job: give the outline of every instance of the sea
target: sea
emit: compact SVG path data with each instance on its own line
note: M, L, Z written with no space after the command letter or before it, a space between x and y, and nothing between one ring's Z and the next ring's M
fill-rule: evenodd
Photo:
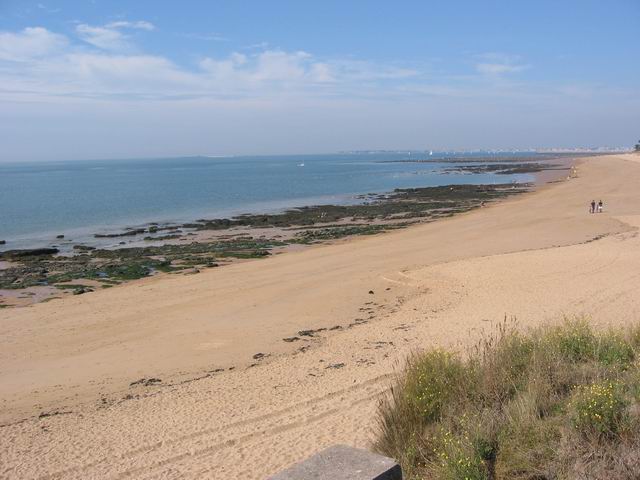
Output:
M319 155L192 157L121 160L53 161L34 163L0 163L0 239L6 242L0 249L34 248L56 244L56 235L64 235L66 242L74 241L92 244L95 233L110 233L155 222L171 224L205 218L227 218L244 213L269 213L306 205L357 203L363 194L391 192L395 189L453 184L483 184L533 181L529 174L508 175L447 173L453 162L475 162L489 156L493 159L520 158L537 158L532 152L470 153L419 152L357 152Z

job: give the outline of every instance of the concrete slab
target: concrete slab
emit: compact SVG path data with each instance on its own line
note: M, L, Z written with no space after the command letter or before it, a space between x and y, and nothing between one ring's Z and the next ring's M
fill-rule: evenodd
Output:
M268 480L402 480L402 473L401 468L395 460L371 452L342 445L336 445L326 449L307 459L269 478Z

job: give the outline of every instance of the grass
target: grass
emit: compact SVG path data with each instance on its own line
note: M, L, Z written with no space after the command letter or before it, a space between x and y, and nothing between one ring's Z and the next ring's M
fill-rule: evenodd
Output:
M526 479L530 480L596 478L633 479L640 470L640 327L595 332L585 320L568 320L560 326L546 327L520 334L512 323L504 322L494 335L484 339L464 355L437 349L411 356L403 373L399 375L389 394L379 405L376 451L399 460L407 479L485 480L500 479Z

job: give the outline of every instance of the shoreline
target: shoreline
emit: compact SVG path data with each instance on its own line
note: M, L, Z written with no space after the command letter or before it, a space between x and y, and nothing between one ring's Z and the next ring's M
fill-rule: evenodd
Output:
M87 244L87 240L98 238L118 238L115 234L148 228L152 226L177 226L197 222L196 218L212 218L211 215L185 213L178 217L161 219L150 217L145 220L123 220L105 227L99 225L52 229L48 232L21 234L16 238L10 235L0 238L7 243L0 244L0 252L13 249L25 249L49 247L73 243ZM576 155L541 155L537 157L486 157L452 158L433 160L381 160L376 163L409 163L413 164L432 163L452 164L452 168L443 170L443 173L465 173L464 168L458 165L466 163L473 165L479 163L495 167L486 171L487 173L496 172L500 175L519 174L517 173L536 175L538 165L553 167L554 163L565 164L575 159ZM353 193L333 194L319 198L313 197L302 199L274 200L274 207L264 210L255 205L251 208L237 207L229 211L223 210L220 215L212 217L218 219L231 219L239 216L264 215L275 215L289 210L322 205L353 205L366 201L367 197L385 196L394 191L380 191L373 193ZM118 245L90 244L96 247L118 248ZM509 171L509 164L523 167L520 171ZM319 203L336 197L338 202ZM427 188L431 185L424 185L416 188ZM476 181L470 184L481 184ZM533 168L526 168L527 164ZM61 235L65 238L56 238ZM398 187L402 189L411 187Z
M20 307L77 294L89 293L101 288L109 288L153 275L171 273L199 273L204 268L215 267L251 258L259 258L298 249L313 244L378 233L436 220L496 201L482 193L472 193L468 200L455 194L443 197L444 202L427 205L413 212L412 202L425 200L443 190L505 190L504 197L522 193L530 188L539 189L546 183L562 177L575 161L573 157L565 157L524 163L511 161L482 165L494 171L509 173L514 167L534 177L533 184L518 184L517 191L506 191L506 185L484 185L466 184L408 189L397 189L393 192L360 196L359 203L300 207L271 214L245 214L227 219L201 220L172 225L151 222L139 228L130 227L119 232L93 235L115 244L110 248L72 242L63 238L46 246L59 259L69 260L53 262L46 256L23 257L26 253L46 250L6 250L0 253L0 308ZM94 257L107 257L111 264L100 272L86 262L79 266L70 260L79 256L90 257L90 262L94 262ZM37 274L44 269L69 273L54 276ZM401 208L390 208L402 196L407 197ZM204 246L217 242L212 248L219 254L212 256ZM452 167L462 173L468 168L480 168L473 165ZM207 255L207 260L198 261L194 255ZM155 258L170 258L169 263L156 261ZM124 257L107 251L123 252ZM114 260L121 266L114 269ZM370 210L360 208L371 204ZM134 256L127 254L133 248ZM406 208L410 213L401 213Z
M54 473L66 478L117 475L159 475L169 469L187 476L216 478L261 478L333 442L367 447L378 397L396 367L410 350L431 345L463 346L505 315L517 315L523 327L557 319L563 314L592 313L597 325L618 324L632 320L640 308L631 292L639 287L635 273L640 262L635 232L640 224L640 201L635 186L640 178L640 166L623 155L589 159L578 164L578 176L465 214L380 235L357 238L203 272L198 276L151 277L127 286L22 309L3 309L0 385L2 389L3 424L33 415L21 423L3 426L0 455L9 470L25 478ZM586 215L586 204L593 194L605 198L605 214ZM71 459L64 453L75 442L93 447ZM44 450L41 461L28 460ZM9 449L7 441L24 446Z

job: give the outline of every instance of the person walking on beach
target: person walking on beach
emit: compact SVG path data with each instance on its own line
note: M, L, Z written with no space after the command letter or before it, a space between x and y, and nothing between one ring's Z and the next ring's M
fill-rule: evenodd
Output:
M603 203L601 199L598 203L597 207L597 211L598 213L602 213L603 209Z
M592 200L591 204L590 205L590 213L595 213L596 209L596 205L595 200Z

